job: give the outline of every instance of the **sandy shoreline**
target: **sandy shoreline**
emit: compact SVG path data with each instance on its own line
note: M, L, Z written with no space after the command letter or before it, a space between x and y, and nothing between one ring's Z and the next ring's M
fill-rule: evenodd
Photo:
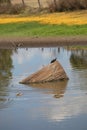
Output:
M0 48L4 48L9 49L16 48L20 47L18 48L33 47L52 47L61 46L65 46L80 45L87 45L87 37L85 36L80 36L82 37L78 36L68 36L70 37L66 36L68 37L63 36L65 37L61 36L62 37L57 36L59 37L12 37L14 38L10 37L5 38L7 37L1 37L0 40Z

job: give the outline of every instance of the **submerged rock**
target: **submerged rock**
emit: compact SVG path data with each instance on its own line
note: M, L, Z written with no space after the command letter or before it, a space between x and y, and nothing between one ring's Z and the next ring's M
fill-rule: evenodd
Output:
M20 92L15 95L17 96L22 96L24 94Z
M28 77L22 80L20 83L25 84L33 83L48 82L53 81L64 80L68 80L68 75L67 77L66 73L63 68L58 61L53 61L55 62L51 63L48 65L44 67L38 71L33 74L32 74Z

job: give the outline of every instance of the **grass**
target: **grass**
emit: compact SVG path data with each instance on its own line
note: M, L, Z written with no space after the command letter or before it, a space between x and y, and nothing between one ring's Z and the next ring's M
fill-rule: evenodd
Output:
M87 35L87 10L82 10L84 11L67 12L57 13L37 15L31 16L26 16L28 17L22 16L24 17L17 15L19 16L9 15L0 15L0 36L44 36L42 37L51 36L70 36L83 35Z
M68 50L87 50L87 46L79 46L75 45L77 46L72 46L64 47Z
M72 36L81 35L87 35L87 24L85 25L63 25L65 24L57 25L47 24L43 24L36 22L17 22L19 23L14 23L0 24L0 36L44 36L42 37L51 36L70 36L74 35Z

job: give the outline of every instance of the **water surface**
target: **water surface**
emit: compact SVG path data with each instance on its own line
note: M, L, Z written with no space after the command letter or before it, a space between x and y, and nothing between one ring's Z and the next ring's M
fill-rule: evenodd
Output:
M57 48L29 48L25 49L9 50L5 50L1 49L0 52L0 130L19 130L17 129L26 130L33 130L37 129L44 130L46 129L51 130L55 129L56 130L69 130L67 129L75 130L79 129L80 130L87 130L87 96L87 51L85 50L71 51L66 48L59 48L55 47ZM49 64L51 60L56 57L57 57L57 59L61 64L65 70L69 78L69 81L56 82L41 84L42 83L35 85L25 85L19 84L19 80L20 81L27 76L43 67L45 65ZM20 96L17 95L20 93Z

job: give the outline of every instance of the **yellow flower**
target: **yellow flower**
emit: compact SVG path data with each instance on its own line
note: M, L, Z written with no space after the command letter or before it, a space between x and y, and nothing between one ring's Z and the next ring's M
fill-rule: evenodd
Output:
M63 24L72 25L79 24L77 25L87 24L87 10L84 11L70 12L65 13L67 12L60 13L46 14L38 16L21 17L16 17L18 16L14 17L15 16L11 17L2 17L1 15L0 20L0 24L10 23L25 22L31 22L35 21L43 24Z

